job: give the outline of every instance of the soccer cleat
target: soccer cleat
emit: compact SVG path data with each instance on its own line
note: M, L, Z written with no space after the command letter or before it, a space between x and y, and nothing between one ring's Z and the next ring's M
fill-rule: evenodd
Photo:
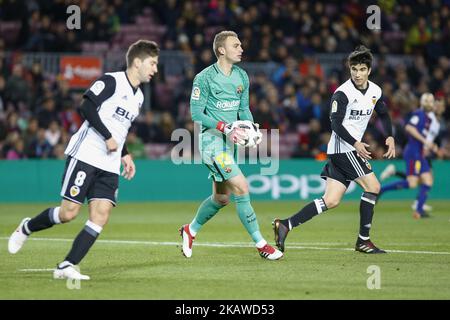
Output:
M24 224L30 220L32 219L28 217L23 219L17 228L12 234L9 239L8 244L8 250L11 254L15 254L20 250L27 239L28 235L23 232L22 229Z
M257 248L258 251L261 257L270 260L277 260L283 257L283 253L268 244L265 245L265 246L261 248Z
M425 204L423 206L424 211L427 212L431 212L433 209L433 207L429 205ZM417 203L418 203L416 199L411 206L411 207L413 210L417 210Z
M55 270L54 269L53 278L56 279L62 279L81 280L90 280L90 277L86 275L81 274L75 267L73 264L66 262L62 262L64 263L59 264Z
M183 241L182 246L182 251L183 255L187 258L190 258L192 255L192 249L193 241L196 239L190 233L189 228L189 224L187 224L182 226L179 230Z
M396 174L396 169L394 165L393 164L389 164L382 172L380 176L380 180L383 181Z
M275 236L275 243L278 248L281 252L284 252L285 246L284 248L284 243L288 233L289 233L289 229L283 224L281 223L280 219L276 218L272 223Z
M381 249L380 249L373 244L370 240L371 239L366 240L362 240L362 239L358 237L355 247L355 251L357 251L369 254L376 254L385 253L387 252Z
M425 212L422 214L418 213L420 212L415 211L413 214L413 218L417 220L425 218L431 218L432 216Z

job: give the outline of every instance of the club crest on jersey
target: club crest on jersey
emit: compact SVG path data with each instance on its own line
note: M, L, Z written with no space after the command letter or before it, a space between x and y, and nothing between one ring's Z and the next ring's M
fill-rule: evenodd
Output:
M201 92L199 87L194 87L192 91L192 96L190 97L194 100L199 100Z
M72 186L70 189L70 193L71 197L73 197L77 196L80 192L80 190L78 186Z
M105 88L105 84L104 82L99 80L100 81L97 81L91 86L90 91L91 91L96 95L98 96L103 90Z
M233 164L233 160L231 156L227 153L225 152L223 152L217 156L214 160L218 163L219 163L222 168L224 168L229 165Z
M243 90L243 86L241 85L240 84L237 88L236 92L238 95L242 94Z
M335 99L332 103L331 113L332 111L332 113L337 112L338 104L338 103Z

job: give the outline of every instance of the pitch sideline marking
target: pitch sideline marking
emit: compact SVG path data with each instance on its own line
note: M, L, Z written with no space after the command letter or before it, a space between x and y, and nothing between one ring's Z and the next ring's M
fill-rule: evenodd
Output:
M152 241L130 240L104 240L100 239L95 242L101 243L118 244L139 244L161 246L180 246L182 242L162 242ZM237 242L227 243L207 243L209 242L201 243L196 242L196 246L211 247L228 247L235 248L254 247L254 245L250 243ZM322 247L310 246L307 244L293 243L295 244L286 246L287 249L299 249L322 250L330 250L351 251L355 250L352 248L340 248L332 247L334 248ZM386 250L387 252L394 253L402 253L423 254L446 255L450 255L450 252L434 251L421 251L413 250L415 251L399 250ZM49 241L72 242L74 239L50 238L31 238L28 240L37 241ZM10 238L4 237L0 237L0 239L8 239Z

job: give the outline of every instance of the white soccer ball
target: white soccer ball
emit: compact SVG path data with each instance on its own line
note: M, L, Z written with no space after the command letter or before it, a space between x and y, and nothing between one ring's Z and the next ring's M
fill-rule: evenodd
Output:
M239 120L234 122L233 123L233 127L238 127L244 129L247 135L247 139L245 139L242 141L238 142L239 145L246 147L256 147L262 140L262 134L259 129L259 126L252 122L248 120Z

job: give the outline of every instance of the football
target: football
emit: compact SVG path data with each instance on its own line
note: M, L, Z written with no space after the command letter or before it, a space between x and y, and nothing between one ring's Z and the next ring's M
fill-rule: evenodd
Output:
M247 135L247 139L245 139L241 142L237 143L240 145L246 147L256 147L262 140L262 134L259 129L259 125L256 124L248 120L238 120L233 123L233 127L238 127L246 130Z

